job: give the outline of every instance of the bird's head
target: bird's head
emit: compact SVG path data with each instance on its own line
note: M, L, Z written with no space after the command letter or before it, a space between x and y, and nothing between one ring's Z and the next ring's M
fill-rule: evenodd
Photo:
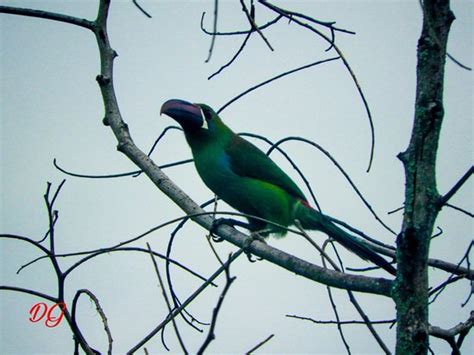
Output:
M172 99L165 102L161 107L160 114L165 114L177 121L186 133L191 133L200 131L201 129L208 130L212 127L215 121L219 120L218 116L212 108L205 104L196 104L178 99Z

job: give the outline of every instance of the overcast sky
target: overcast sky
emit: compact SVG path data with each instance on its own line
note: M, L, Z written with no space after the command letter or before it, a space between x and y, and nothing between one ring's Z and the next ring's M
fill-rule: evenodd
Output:
M1 175L0 233L12 233L39 239L46 233L48 223L43 197L48 180L55 189L64 177L67 181L55 205L59 212L56 233L57 252L73 252L111 246L184 214L145 177L95 180L67 177L52 165L54 157L61 167L76 173L101 175L137 170L116 148L116 142L109 128L102 126L103 106L95 78L100 69L95 39L88 30L57 22L0 14L1 36ZM234 131L261 134L274 141L289 136L301 136L321 144L339 161L383 220L395 231L400 230L402 215L386 213L403 205L404 171L396 155L407 147L413 118L415 90L416 45L421 29L421 12L417 1L315 1L277 2L286 7L324 21L336 21L339 27L355 31L356 35L338 34L336 41L352 67L365 94L373 116L376 133L375 159L370 174L366 173L370 150L370 132L365 108L347 71L340 61L334 61L291 75L257 90L229 106L221 116ZM213 1L196 1L140 1L153 17L149 20L128 1L113 1L109 21L111 44L119 55L115 62L115 84L121 112L138 147L147 152L160 132L174 121L158 114L161 104L172 97L207 103L217 109L247 88L290 69L336 55L317 36L283 20L264 32L275 51L271 52L259 36L254 34L235 63L211 80L206 79L233 56L244 39L240 36L217 38L210 63L205 63L211 39L198 28L203 11L207 29L212 28ZM261 353L345 353L344 346L335 327L286 318L289 313L326 321L335 318L324 287L265 262L250 263L242 256L230 269L237 278L223 304L210 352L244 353L271 334L276 336L261 349ZM69 303L78 289L87 288L98 297L109 320L114 342L114 353L124 353L164 318L167 312L148 254L112 253L89 261L69 276L65 294ZM439 193L445 193L472 164L473 74L447 60L444 104L446 115L440 142L437 174ZM282 146L302 169L315 192L323 211L352 225L386 243L394 243L394 236L380 226L329 160L307 145L293 142ZM28 321L30 307L40 300L28 295L0 292L0 354L73 353L71 334L66 322L52 329ZM16 274L18 268L41 254L30 246L20 242L0 240L1 284L28 288L55 295L56 287L52 266L45 259ZM432 242L431 256L458 263L472 239L472 221L464 215L446 208L436 223L444 232ZM208 246L203 229L189 224L178 236L171 256L206 277L219 267ZM452 0L452 8L456 16L450 36L449 52L464 64L473 67L473 1ZM447 328L467 319L472 303L461 309L470 289L466 281L450 288L430 308L430 323ZM96 1L0 1L4 4L47 10L92 19L96 16ZM106 352L106 336L94 305L85 298L81 300L79 323L92 347ZM190 164L166 170L167 174L199 204L212 197ZM161 164L191 157L182 133L171 130L151 158ZM220 32L249 28L238 1L220 1L218 29ZM353 353L382 353L364 326L345 326L344 331ZM297 236L268 240L271 245L319 264L319 255ZM372 320L393 319L395 307L389 299L357 295ZM208 322L221 289L208 289L188 310L201 321ZM182 301L202 282L179 269L172 268L173 282ZM172 227L159 230L135 245L144 247L147 241L156 251L165 252ZM190 352L196 352L208 332L199 333L180 320L180 329ZM359 319L343 291L334 291L342 320ZM473 189L470 182L450 202L472 212ZM389 347L394 347L395 330L385 325L376 327ZM164 332L167 343L173 352L181 352L171 327ZM303 187L302 181L283 158L275 154L274 159ZM158 336L146 345L151 354L166 352ZM276 16L259 5L256 15L260 25ZM341 249L346 265L363 267L368 265ZM215 247L223 258L236 249L224 242ZM433 339L432 348L438 354L450 351L443 342ZM431 286L436 286L449 275L432 271ZM315 232L310 235L322 243L324 235ZM60 260L66 267L78 259ZM473 347L472 334L465 347ZM370 275L389 276L383 272L374 272ZM218 209L231 210L223 204Z

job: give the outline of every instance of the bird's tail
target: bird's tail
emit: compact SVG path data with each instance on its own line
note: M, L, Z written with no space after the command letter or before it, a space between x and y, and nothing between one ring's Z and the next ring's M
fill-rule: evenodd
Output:
M386 260L361 241L343 230L334 224L329 218L302 202L296 206L295 219L298 219L304 230L317 230L326 234L330 237L361 258L377 265L393 275L396 275L396 269Z

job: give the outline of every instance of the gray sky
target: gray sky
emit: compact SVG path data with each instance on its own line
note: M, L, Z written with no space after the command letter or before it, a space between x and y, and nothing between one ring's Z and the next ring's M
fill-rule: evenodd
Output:
M319 143L337 159L386 223L396 231L400 229L402 214L386 214L403 204L404 175L396 155L407 147L412 123L415 90L416 45L421 27L421 12L417 1L280 1L281 5L326 21L335 20L340 27L355 31L357 36L338 34L337 41L355 72L370 105L376 130L376 149L373 169L366 175L370 144L367 116L352 80L341 62L330 62L282 79L256 91L228 107L221 116L235 131L261 134L274 141L287 136L301 136ZM51 165L54 158L67 170L87 174L109 174L137 169L116 148L116 142L109 128L102 126L103 108L95 78L100 67L94 37L84 29L45 20L0 14L1 32L1 205L0 232L18 234L40 239L48 228L43 196L48 180L56 187L65 176ZM174 121L158 115L161 104L170 97L208 103L216 109L247 88L287 70L335 55L324 51L327 45L309 32L283 20L264 33L276 51L271 52L256 34L236 62L211 81L206 78L233 56L244 37L218 37L210 63L205 63L211 39L198 29L202 11L207 11L206 26L211 29L212 1L141 1L154 18L148 20L128 1L115 1L112 5L109 24L112 47L120 54L115 63L115 84L121 112L137 145L146 152L163 129ZM260 350L264 353L345 353L335 326L314 324L287 318L285 314L296 314L322 320L334 319L325 287L289 273L265 261L251 264L243 257L230 267L236 277L223 306L210 352L244 353L271 334L276 336ZM130 238L183 213L143 176L135 179L91 180L68 177L57 203L60 215L56 230L57 251L69 252L106 247ZM114 253L89 261L71 275L65 287L69 302L77 289L86 288L95 293L107 314L114 339L114 353L124 353L166 316L166 309L148 254ZM473 74L448 61L446 66L445 105L446 116L440 143L437 174L439 193L445 193L472 164ZM395 238L377 223L332 164L318 152L308 146L292 142L283 146L305 173L325 213L349 223L384 242L393 243ZM0 295L0 354L72 353L72 339L66 322L52 329L28 321L30 307L39 300L29 296L4 291ZM22 243L0 240L1 284L19 286L53 294L57 291L50 263L41 261L17 274L17 268L40 255L32 248ZM431 256L457 263L472 239L472 222L468 217L445 208L437 223L445 232L432 243ZM206 277L218 267L201 228L188 225L175 242L172 256ZM457 18L452 27L448 51L465 65L473 66L473 1L454 0L451 5ZM470 292L466 282L449 288L430 309L431 324L448 328L466 319L473 302L461 310L460 305ZM93 19L96 13L96 1L1 1L5 4L47 10ZM165 170L170 177L199 204L212 197L191 165ZM85 297L80 303L80 323L91 346L106 351L106 336L94 306ZM171 131L151 157L160 165L191 156L181 132ZM219 31L248 28L238 2L220 1ZM270 239L269 244L319 264L319 255L303 240L293 235L283 239ZM381 353L363 326L347 326L344 331L354 353ZM357 295L372 320L391 319L395 312L389 299ZM189 309L199 320L208 322L221 289L208 289ZM200 285L200 280L173 268L174 285L182 301ZM156 232L136 245L144 247L147 240L157 252L165 252L171 227ZM195 352L206 336L180 322L180 328L190 352ZM358 319L344 291L334 291L342 320ZM472 211L472 182L453 198L452 203ZM377 328L389 347L393 348L395 331L383 325ZM165 352L158 336L146 345L151 354ZM171 328L165 332L168 346L175 352L181 351ZM340 250L348 266L367 266L356 257ZM260 24L274 17L264 8L257 7L257 19ZM303 187L301 180L280 156L273 157ZM223 258L235 248L223 242L215 247ZM449 351L444 343L433 339L432 347L436 354ZM448 276L440 272L432 272L431 285L436 286ZM323 241L323 234L311 233L316 240ZM66 259L63 265L71 265L76 259Z

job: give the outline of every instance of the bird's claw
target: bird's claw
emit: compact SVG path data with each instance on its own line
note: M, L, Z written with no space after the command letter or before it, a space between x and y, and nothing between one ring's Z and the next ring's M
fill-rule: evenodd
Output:
M221 225L225 224L232 227L239 226L244 228L248 228L248 224L244 222L239 221L229 218L218 218L213 221L210 231L211 236L214 242L221 242L224 240L222 237L215 235L215 232Z
M210 230L210 234L214 242L221 242L225 239L217 235L215 235L215 231L223 224L225 224L233 227L237 225L248 229L248 224L243 222L232 219L224 218L214 219ZM244 241L244 245L241 247L247 256L249 262L255 262L264 259L260 257L253 258L253 256L249 250L250 245L256 240L266 244L264 237L258 232L252 232L248 238Z
M249 237L249 238L246 239L242 248L244 251L249 261L249 262L254 263L254 262L263 260L264 259L260 257L256 257L254 260L252 254L249 250L249 248L252 243L253 242L257 240L261 242L266 244L266 242L264 238L257 232L252 232Z
M225 224L230 226L234 226L235 225L235 221L231 219L223 218L217 218L219 219L214 219L210 230L210 234L214 242L221 242L225 240L221 237L215 234L215 232L221 225Z
M213 241L214 242L219 243L224 241L225 240L221 237L211 233L211 237Z

